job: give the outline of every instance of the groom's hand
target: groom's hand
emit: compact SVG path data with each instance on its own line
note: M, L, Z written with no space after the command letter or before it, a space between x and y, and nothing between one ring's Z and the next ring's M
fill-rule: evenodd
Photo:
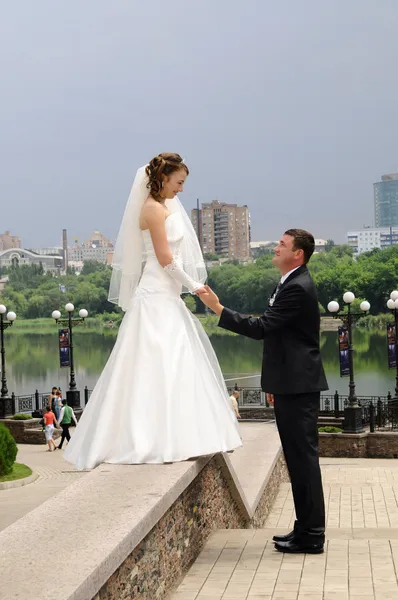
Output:
M204 286L205 290L204 292L198 294L202 302L209 308L219 316L220 316L224 308L220 303L218 297L208 285Z

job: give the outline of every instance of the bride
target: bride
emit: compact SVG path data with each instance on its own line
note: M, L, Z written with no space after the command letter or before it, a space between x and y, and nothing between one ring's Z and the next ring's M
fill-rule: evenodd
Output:
M119 305L126 312L114 347L64 454L65 458L79 469L93 468L102 462L121 464L157 463L181 461L197 456L229 451L241 445L237 421L231 406L218 361L208 338L199 322L189 311L180 297L182 291L201 293L207 275L196 234L185 211L176 195L182 191L189 169L178 154L164 153L157 156L146 166L137 171L115 247L108 300Z

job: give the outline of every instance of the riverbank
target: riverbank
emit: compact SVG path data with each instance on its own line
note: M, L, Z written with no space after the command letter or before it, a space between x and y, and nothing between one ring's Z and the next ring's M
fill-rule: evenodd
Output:
M102 333L106 335L116 335L123 316L122 314L116 313L106 313L93 317L89 317L80 325L75 327L74 333L78 334L91 333ZM33 333L38 334L52 334L60 328L52 318L41 318L37 319L17 319L13 326L13 332L21 334ZM219 319L216 315L196 314L196 316L209 336L213 335L222 336L235 336L235 334L219 327L218 324ZM392 321L392 316L388 314L383 314L376 316L370 315L362 317L356 326L370 330L378 330L385 329L387 322ZM336 331L341 324L341 320L326 316L321 316L321 331Z
M99 315L95 317L88 317L84 322L79 325L74 327L73 331L74 335L78 335L90 333L101 333L107 335L116 336L123 315L116 314L111 314ZM37 319L18 319L14 322L13 329L13 333L18 334L54 334L61 326L56 324L52 318L41 318ZM199 314L194 316L196 316L209 336L213 335L224 336L235 336L235 334L224 329L218 327L219 318L215 315L209 315Z

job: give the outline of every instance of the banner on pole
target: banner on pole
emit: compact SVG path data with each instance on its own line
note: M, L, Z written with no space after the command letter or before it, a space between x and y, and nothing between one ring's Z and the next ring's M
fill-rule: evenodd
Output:
M60 367L70 367L70 359L69 336L69 329L67 328L65 329L59 329L59 347Z
M396 360L396 337L395 324L389 323L391 324L387 324L387 330L388 352L388 366L391 370L391 368L396 368L397 363Z
M338 327L339 350L340 370L340 377L349 376L350 372L349 363L349 354L348 333L348 329L344 327Z

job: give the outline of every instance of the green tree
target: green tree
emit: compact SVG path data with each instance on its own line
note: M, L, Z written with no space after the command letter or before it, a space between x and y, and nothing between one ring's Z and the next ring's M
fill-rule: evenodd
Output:
M98 261L92 260L86 260L88 261L84 261L83 267L81 271L81 275L87 275L96 272L105 270L108 267L102 263Z
M185 294L183 298L183 300L188 309L193 313L196 313L196 303L194 297L191 295Z
M210 253L204 253L204 259L208 261L217 261L219 260L219 256L217 254L209 252Z
M335 245L335 244L334 240L330 239L328 239L325 245L325 250L326 252L330 252Z

